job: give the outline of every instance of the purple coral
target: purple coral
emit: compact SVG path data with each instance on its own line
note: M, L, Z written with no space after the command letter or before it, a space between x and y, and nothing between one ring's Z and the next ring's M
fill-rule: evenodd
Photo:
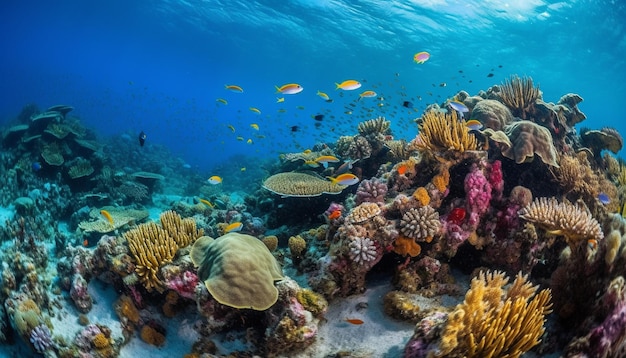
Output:
M49 328L45 324L40 324L34 328L31 332L30 337L30 341L34 349L39 353L43 353L47 350L52 347L53 343L52 338L52 334Z
M491 185L481 170L475 165L465 178L464 185L466 196L466 206L469 214L468 224L474 231L478 226L481 216L486 213L489 207L491 198L492 189Z
M75 274L71 286L70 291L70 295L77 309L82 313L87 313L91 310L93 303L92 297L90 295L87 289L87 282L80 274Z
M388 190L387 184L383 181L377 178L374 178L370 180L364 180L360 183L356 193L356 204L358 205L364 202L383 203Z

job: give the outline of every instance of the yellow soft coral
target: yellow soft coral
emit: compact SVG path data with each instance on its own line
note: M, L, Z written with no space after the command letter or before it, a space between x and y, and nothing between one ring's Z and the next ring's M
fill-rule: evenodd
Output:
M440 347L437 357L465 357L472 358L509 357L514 358L519 357L540 342L540 338L544 331L545 316L551 312L551 293L548 288L537 293L537 286L533 286L527 282L527 276L518 274L508 291L502 290L509 280L501 272L489 273L485 274L481 272L479 276L472 280L470 289L466 294L464 302L458 305L454 311L448 315L448 320L442 335Z
M456 111L452 111L450 114L434 110L426 112L422 117L418 136L413 142L411 146L423 151L428 150L437 152L454 151L463 152L469 150L478 150L479 146L476 137L470 131L463 120L459 121Z

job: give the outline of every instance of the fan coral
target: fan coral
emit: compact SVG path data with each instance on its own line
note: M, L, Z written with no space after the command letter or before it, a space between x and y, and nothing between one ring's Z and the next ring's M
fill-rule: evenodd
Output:
M418 135L412 142L410 146L422 151L427 150L438 152L443 152L452 150L462 152L468 150L477 150L479 146L476 137L470 133L470 129L466 126L464 121L459 121L455 110L448 114L438 111L432 110L427 112L422 116Z
M34 349L39 353L43 353L47 350L53 345L52 336L50 329L44 324L40 324L31 331L30 337L30 341Z
M336 184L317 176L303 173L293 172L285 172L276 174L266 179L263 184L264 188L276 194L286 197L313 197L325 194L339 194L346 186Z
M512 146L502 151L502 155L510 159L515 160L518 164L532 161L535 155L539 156L544 163L555 167L559 166L557 162L557 154L550 131L546 128L531 121L522 120L514 123L505 128L505 132L512 144Z
M509 280L500 272L486 273L481 272L478 277L472 280L471 287L466 294L464 302L458 305L454 312L450 313L444 331L442 332L440 349L436 356L441 357L479 357L483 358L496 357L519 357L540 342L540 338L544 331L545 316L551 312L551 291L546 289L536 293L538 287L527 282L527 276L518 275L506 293L503 288Z
M377 178L374 178L370 180L363 180L359 185L356 194L356 203L360 204L364 202L383 203L388 190L387 184L383 181Z
M376 203L364 202L356 207L350 212L346 218L346 222L351 223L361 223L366 221L372 218L381 213L381 209Z
M548 198L542 197L536 199L529 205L523 208L519 213L519 217L536 224L554 234L563 235L570 246L576 246L577 243L590 239L601 240L604 236L601 226L592 216L586 208L566 202L559 203L556 198Z
M432 238L439 230L441 226L439 219L439 214L430 205L417 208L413 208L404 214L400 223L400 229L401 233L408 237L421 241L431 242Z
M370 262L375 260L377 257L377 248L374 242L370 239L366 237L357 237L350 241L349 246L350 251L349 252L350 258L355 262L359 264L364 265Z
M501 86L500 99L511 111L513 115L522 119L527 119L528 115L532 110L537 99L541 98L541 92L538 87L534 87L532 78L528 77L521 78L514 74L510 79L506 80Z

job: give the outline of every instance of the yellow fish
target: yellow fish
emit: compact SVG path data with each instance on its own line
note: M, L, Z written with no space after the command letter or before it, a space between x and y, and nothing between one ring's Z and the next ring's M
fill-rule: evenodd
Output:
M329 101L330 99L330 97L325 93L318 90L317 93L317 95L326 101Z
M224 233L234 232L238 232L242 230L243 226L244 225L240 222L235 222L228 225L224 228Z
M228 125L227 127L234 133L235 131L235 127L232 125Z
M353 90L357 89L361 87L361 83L355 80L347 80L340 83L335 83L336 85L336 89L340 89L348 91L349 90Z
M259 125L254 123L250 125L252 128L258 131L259 129Z
M214 205L207 200L202 198L197 199L203 204L204 204L210 207L210 208L214 208Z
M305 165L312 167L319 167L319 163L313 160L308 160L304 162L304 166Z
M225 105L229 104L228 103L225 99L221 98L217 98L216 101L217 102L219 102Z
M242 136L238 136L235 138L239 141L244 141L244 138Z
M253 143L252 139L249 139L245 142L248 144L252 144Z
M246 171L246 167L241 167L240 170L241 172L245 172Z
M249 110L257 114L261 114L261 112L258 108L254 107L250 107L249 109L251 109Z
M333 162L338 162L340 161L337 157L329 155L322 155L324 156L320 156L314 160L316 161L314 162L323 163Z
M376 97L377 95L375 91L367 90L369 91L365 91L360 94L359 93L360 98L367 98Z
M103 215L106 220L112 225L114 225L114 221L111 215L108 211L103 209L103 210L100 211L100 214Z
M283 97L277 97L277 99L276 103L281 103L285 101L285 98Z
M275 87L277 91L277 93L288 94L296 94L302 92L303 88L301 85L294 83L289 83L291 84L286 84L280 87L276 86Z
M243 88L237 85L225 85L225 88L233 92L240 93L244 93Z
M284 109L279 109L278 112L281 113L286 113L286 110Z
M222 178L220 176L214 175L209 178L208 181L210 184L215 185L222 183Z

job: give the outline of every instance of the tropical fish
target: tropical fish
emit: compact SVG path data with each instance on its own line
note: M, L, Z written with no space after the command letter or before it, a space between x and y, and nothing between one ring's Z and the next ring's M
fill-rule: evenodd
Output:
M407 172L408 166L405 164L401 164L397 169L398 174L403 175Z
M592 250L596 250L598 245L598 244L597 240L593 239L590 239L586 242L588 243L588 247Z
M238 232L242 230L243 226L244 225L240 222L235 222L228 225L224 228L224 233L234 232Z
M318 121L322 121L324 119L324 115L323 114L320 114L313 116L314 120Z
M299 93L303 91L303 87L298 84L292 83L290 84L286 84L280 87L276 86L275 87L277 91L277 93L288 94L290 95Z
M319 167L319 163L313 160L307 160L304 162L304 166L305 165L312 167Z
M328 217L329 220L333 220L338 218L341 217L341 213L342 214L340 210L335 210L329 214Z
M348 160L346 161L342 164L334 171L334 175L338 175L346 173L350 170L352 169L354 163L355 163L360 159L355 159L357 160Z
M285 98L283 97L277 97L277 99L276 103L281 103L285 101Z
M305 107L300 105L295 107L297 108L295 109L304 110L305 108Z
M471 119L466 122L466 126L471 130L480 130L483 126L483 124L479 121L475 119Z
M238 93L244 93L243 88L237 85L225 85L225 88L230 91Z
M464 208L458 207L451 210L447 217L447 221L454 224L459 225L460 225L465 218L466 214L466 210Z
M261 112L258 108L254 107L250 107L249 110L257 114L261 114Z
M302 152L305 154L310 154L312 152L311 149L306 149Z
M423 51L415 54L413 58L414 62L415 62L418 64L422 64L426 62L430 58L430 54L427 52Z
M377 95L376 91L368 90L366 91L365 91L360 94L359 95L359 99L366 98L376 97Z
M605 205L608 205L610 202L611 201L609 196L606 193L602 192L599 195L598 193L598 198L601 203Z
M298 127L300 126L291 126L290 128L291 132L298 132L300 128Z
M410 108L414 107L413 106L412 102L408 101L404 101L402 105L404 106L402 107Z
M235 127L232 125L228 125L227 127L234 133L235 131Z
M337 158L337 157L329 155L322 155L324 156L320 156L314 160L316 161L314 162L321 163L329 163L329 162L333 163L341 161Z
M238 136L235 138L239 141L244 141L244 138L242 136Z
M355 90L361 87L361 83L355 80L346 80L339 84L340 83L335 83L336 85L336 89L340 89L348 91L349 90Z
M214 175L209 178L208 181L210 184L214 185L222 183L222 178L220 176Z
M141 147L143 147L145 143L147 136L144 131L141 131L138 138L139 143Z
M333 184L344 185L348 185L347 186L355 184L359 182L359 178L355 175L351 173L344 173L346 174L342 174L335 177L327 177L332 183Z
M246 171L246 167L241 167L240 170L241 172L245 172Z
M36 172L40 170L41 170L42 166L40 162L36 161L31 164L31 166L32 170Z
M345 321L351 324L356 325L360 325L364 323L364 321L360 319L346 318Z
M221 103L225 105L229 104L228 103L225 99L221 98L217 98L216 101L217 102Z
M114 221L112 216L111 215L108 211L103 209L103 210L100 211L100 214L112 225L114 225Z
M258 131L259 129L259 125L255 123L254 123L249 126Z
M252 144L253 143L252 139L249 139L245 142L248 144Z
M463 113L469 112L469 108L462 103L457 101L450 101L449 104L450 107L460 113L462 119L463 117Z
M317 93L317 95L323 99L328 102L329 100L330 102L330 97L325 93L318 90Z
M205 199L201 198L197 199L203 204L204 204L210 207L210 208L214 208L214 205L212 203Z

